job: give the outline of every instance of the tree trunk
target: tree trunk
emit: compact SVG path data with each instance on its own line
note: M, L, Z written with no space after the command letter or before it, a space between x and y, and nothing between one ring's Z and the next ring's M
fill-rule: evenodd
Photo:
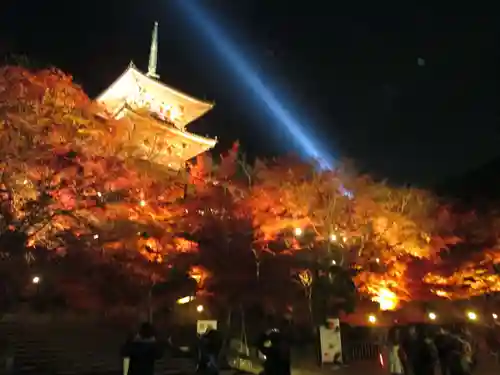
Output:
M154 313L153 298L153 288L155 287L155 283L153 282L150 286L148 290L147 303L147 308L148 322L152 324L153 322Z
M229 347L231 334L232 316L232 309L230 306L227 316L226 323L226 327L225 331L223 335L223 340L221 349L219 353L219 360L226 357Z

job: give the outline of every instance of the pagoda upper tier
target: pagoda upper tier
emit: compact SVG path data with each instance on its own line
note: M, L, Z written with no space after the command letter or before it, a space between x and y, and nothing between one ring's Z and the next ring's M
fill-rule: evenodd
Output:
M155 161L174 169L180 169L184 167L186 161L214 147L218 140L200 136L186 131L187 125L199 118L213 108L213 104L197 99L160 82L156 70L158 47L158 24L155 23L152 41L148 72L143 74L132 62L123 74L95 99L104 105L109 115L115 118L124 118L129 121L132 129L136 129L141 136L134 137L133 141L137 143L138 149L144 150L145 154L161 156Z
M213 104L199 100L166 85L142 72L133 64L133 63L132 62L122 75L97 98L97 101L103 103L109 112L114 116L119 113L126 104L133 107L140 108L147 108L154 113L180 130L184 130L188 124L202 116L213 108Z

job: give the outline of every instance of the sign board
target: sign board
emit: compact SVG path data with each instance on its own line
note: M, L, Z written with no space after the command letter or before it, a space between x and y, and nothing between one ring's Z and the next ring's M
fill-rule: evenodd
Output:
M342 363L342 348L341 341L340 324L339 319L327 319L327 326L321 326L319 330L321 353L321 362L324 363L336 363L334 364Z
M203 334L209 330L212 329L212 330L216 330L217 328L217 320L198 320L197 323L197 333L199 334Z

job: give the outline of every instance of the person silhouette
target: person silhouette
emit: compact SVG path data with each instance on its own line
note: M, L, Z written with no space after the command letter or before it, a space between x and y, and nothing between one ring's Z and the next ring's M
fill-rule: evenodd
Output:
M154 375L155 362L162 357L162 349L156 339L153 326L150 323L146 322L141 324L140 328L137 334L133 337L128 338L122 349L122 356L124 359L124 375Z

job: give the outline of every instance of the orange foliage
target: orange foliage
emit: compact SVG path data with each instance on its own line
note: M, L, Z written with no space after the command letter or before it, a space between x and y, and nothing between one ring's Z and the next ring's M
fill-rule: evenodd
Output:
M127 141L127 124L104 116L105 110L89 99L79 87L73 84L72 78L57 70L47 70L32 72L16 67L0 68L0 241L0 252L4 258L14 254L10 233L19 233L19 250L24 254L32 253L30 247L39 246L57 250L57 254L64 254L84 247L105 263L122 253L119 266L145 281L165 272L154 268L154 263L168 261L167 253L184 252L197 247L173 233L172 226L181 208L173 203L183 194L184 184L181 177L166 173L151 165L131 157L133 148ZM149 238L144 242L142 233L147 233ZM7 234L9 239L2 240Z
M135 173L127 168L124 162L115 156L116 138L120 131L119 123L98 118L100 109L90 101L80 88L72 84L71 78L56 70L45 70L35 73L16 67L0 68L0 159L2 163L0 167L2 195L2 225L13 227L27 235L27 243L32 246L38 244L53 247L61 245L57 235L69 229L80 234L87 221L103 207L97 193L112 191L117 193L129 187Z
M217 176L217 165L206 155L199 157L197 165L191 169L197 204L186 209L191 214L187 220L193 232L208 229L216 215L220 221L225 215L225 230L219 234L211 230L210 234L222 240L213 256L224 253L224 236L232 237L234 232L242 233L242 219L251 235L242 246L249 260L261 266L272 257L282 254L300 258L304 252L314 254L319 259L331 257L344 266L356 264L357 275L354 279L360 293L369 296L374 300L380 299L381 290L393 293L399 301L408 301L428 294L415 287L425 274L422 263L414 263L415 259L428 260L429 264L444 250L459 243L460 239L456 236L454 219L447 208L442 206L429 192L411 188L396 188L340 169L333 171L318 171L311 165L292 158L283 158L268 163L258 160L252 167L236 160L234 148L230 158L223 159L224 169L233 172ZM211 276L231 271L211 268ZM293 283L282 280L281 285L293 289ZM302 269L294 264L292 260L291 268ZM283 265L288 263L283 259L279 261ZM245 272L253 272L251 267Z
M498 277L491 272L492 264L499 260L496 252L483 253L482 258L464 266L452 275L445 275L438 269L423 269L438 259L440 252L458 243L453 215L428 192L411 188L395 188L340 168L333 171L319 171L312 165L293 158L283 158L267 162L258 160L251 166L240 159L238 142L216 163L208 154L200 155L190 167L187 176L171 173L138 155L128 138L129 124L105 117L105 111L90 99L68 76L57 70L45 70L35 73L16 67L0 68L0 207L2 215L0 233L20 232L25 235L23 246L40 246L66 251L78 247L97 254L106 262L111 259L140 282L164 281L167 269L188 258L190 273L208 295L217 295L228 304L278 299L283 306L288 306L300 288L293 278L294 270L305 269L316 278L315 264L326 261L345 267L356 264L357 275L354 279L360 293L377 300L383 291L394 294L401 301L414 299L420 293L415 286L425 275L424 282L439 296L461 297L500 290Z
M423 280L436 296L452 299L464 299L481 295L500 292L500 274L494 266L500 263L500 251L496 249L494 250L486 250L473 254L465 261L461 262L445 261L441 262L436 269L428 273Z
M286 231L292 236L296 227L302 235L289 241L289 249L294 251L318 246L329 249L329 253L338 253L333 257L345 265L356 263L358 271L355 281L361 293L377 298L381 289L388 288L404 301L412 298L410 287L405 281L409 276L406 271L408 262L413 257L428 259L435 257L439 252L457 243L459 239L453 234L453 229L442 208L431 194L421 190L406 188L395 188L372 180L364 176L358 176L340 169L333 171L315 171L312 166L293 159L284 159L271 164L256 162L248 202L253 214L253 222L257 238L266 243L274 241Z

